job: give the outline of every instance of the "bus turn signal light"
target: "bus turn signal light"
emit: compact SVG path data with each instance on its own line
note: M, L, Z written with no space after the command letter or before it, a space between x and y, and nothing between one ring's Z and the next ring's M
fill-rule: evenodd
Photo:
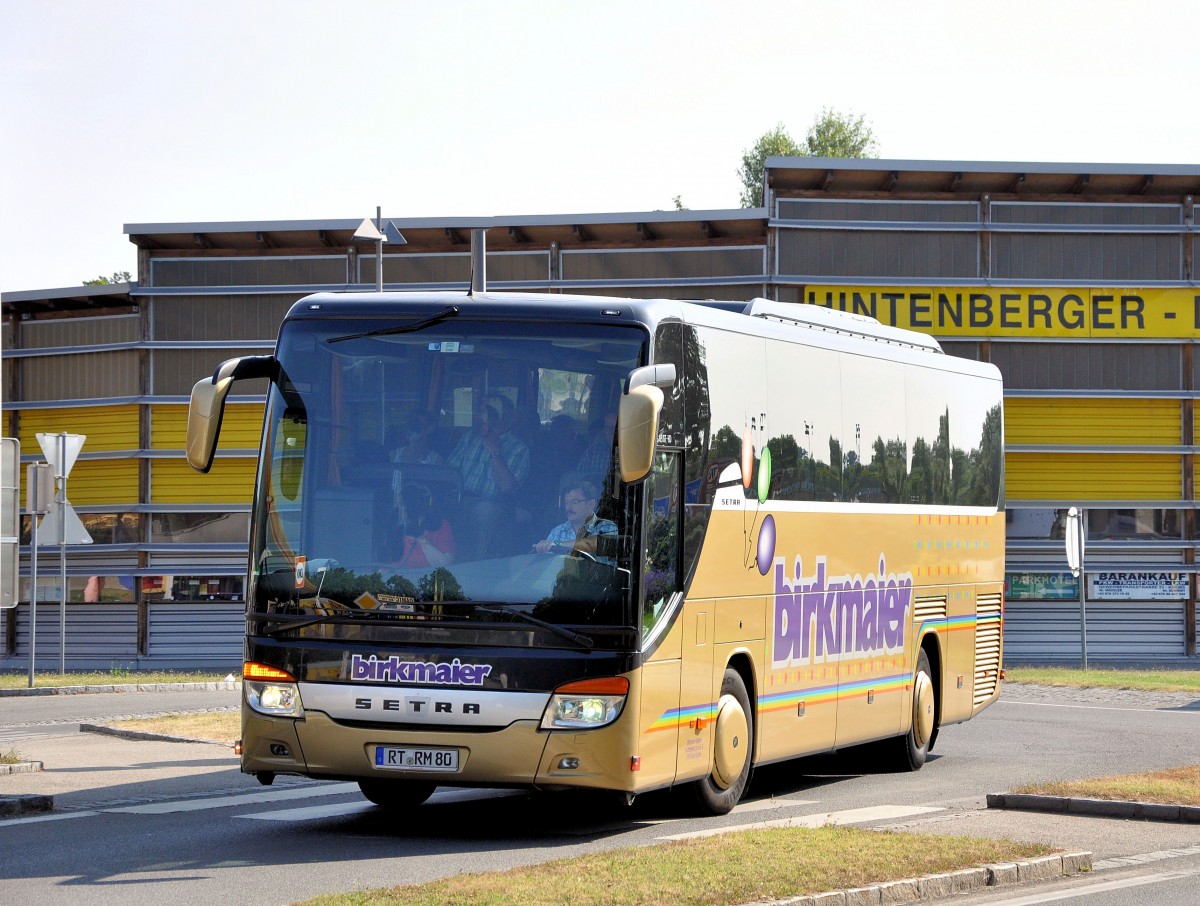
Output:
M295 678L288 672L274 667L254 662L245 662L243 672L243 678L249 680L288 682L296 682Z

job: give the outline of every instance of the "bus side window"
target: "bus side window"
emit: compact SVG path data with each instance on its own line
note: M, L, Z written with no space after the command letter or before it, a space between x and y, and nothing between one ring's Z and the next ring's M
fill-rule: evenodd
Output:
M655 456L653 467L646 486L646 554L643 580L644 590L643 628L650 629L662 614L673 593L679 589L680 576L680 517L681 513L680 454L676 452L658 452Z

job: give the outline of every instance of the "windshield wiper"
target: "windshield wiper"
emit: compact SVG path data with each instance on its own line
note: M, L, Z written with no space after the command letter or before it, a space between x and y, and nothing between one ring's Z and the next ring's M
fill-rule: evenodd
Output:
M255 622L262 624L282 624L264 631L265 635L273 637L291 631L331 622L348 624L384 621L397 615L389 612L355 611L351 610L308 617L277 616L265 613L250 613L249 618Z
M330 338L327 342L334 343L353 339L364 338L419 331L428 327L457 316L460 310L457 306L450 306L440 312L418 321L374 330Z
M553 633L586 649L591 649L594 645L594 640L590 637L566 628L542 620L508 605L489 605L477 604L476 609L483 612L492 613L501 613L516 617Z

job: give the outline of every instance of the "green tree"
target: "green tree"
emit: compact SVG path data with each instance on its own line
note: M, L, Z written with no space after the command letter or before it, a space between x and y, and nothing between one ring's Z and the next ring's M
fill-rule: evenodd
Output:
M842 114L832 108L824 108L811 125L805 139L803 156L841 158L878 158L878 141L863 115Z
M781 122L774 129L760 136L752 147L744 151L741 165L737 171L742 187L740 203L743 208L757 207L763 203L763 181L765 161L769 156L804 156L804 151L790 136Z
M799 156L849 158L873 158L878 156L878 141L863 115L843 114L832 108L823 108L811 125L802 144L793 140L782 123L761 136L752 147L744 151L738 174L742 187L740 203L745 209L763 204L764 199L763 184L765 161L769 156Z
M131 278L130 272L126 271L115 271L110 277L98 276L97 278L83 281L82 285L86 286L95 285L111 285L130 282Z

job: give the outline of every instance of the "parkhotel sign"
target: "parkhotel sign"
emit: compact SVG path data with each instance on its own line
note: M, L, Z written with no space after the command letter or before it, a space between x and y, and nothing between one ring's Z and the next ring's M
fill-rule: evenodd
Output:
M829 286L806 285L801 298L807 303L873 317L885 324L940 336L1017 336L1068 339L1157 339L1193 337L1200 328L1200 293L1193 288L1093 288Z

